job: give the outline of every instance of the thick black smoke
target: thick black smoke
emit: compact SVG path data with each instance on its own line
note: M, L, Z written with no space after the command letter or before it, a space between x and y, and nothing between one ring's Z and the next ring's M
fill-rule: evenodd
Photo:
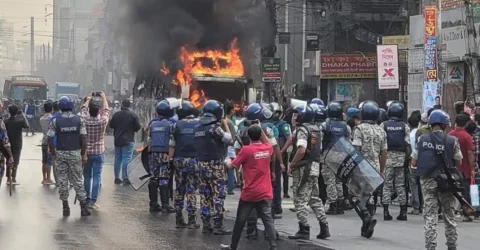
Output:
M172 71L183 67L179 61L178 57L181 46L186 46L193 49L227 49L234 38L236 38L242 55L250 53L254 44L261 46L270 41L273 34L273 27L270 23L265 7L264 0L125 0L123 4L125 8L121 15L119 30L124 40L128 41L130 58L132 69L145 72L158 70L163 61Z

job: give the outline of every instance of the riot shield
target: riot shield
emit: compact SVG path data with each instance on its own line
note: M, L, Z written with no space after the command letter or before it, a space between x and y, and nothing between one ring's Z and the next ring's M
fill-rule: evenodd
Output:
M148 160L148 148L146 147L141 153L136 156L128 163L127 168L127 172L130 183L133 189L137 191L145 185L149 180L151 176L150 174Z
M377 171L349 141L342 137L342 138L338 140L330 150L324 154L325 165L330 168L343 183L347 185L350 193L355 196L364 204L366 203L373 193L384 181Z

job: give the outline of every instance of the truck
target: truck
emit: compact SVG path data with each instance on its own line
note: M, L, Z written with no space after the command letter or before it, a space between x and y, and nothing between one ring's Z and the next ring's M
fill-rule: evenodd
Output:
M59 82L55 82L55 84L53 98L57 100L61 98L63 96L67 96L71 98L75 101L77 101L80 97L80 85L79 83Z

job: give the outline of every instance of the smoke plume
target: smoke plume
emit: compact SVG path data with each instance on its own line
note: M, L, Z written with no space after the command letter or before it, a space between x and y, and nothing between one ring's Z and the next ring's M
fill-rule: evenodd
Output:
M272 37L273 32L265 7L264 0L125 0L123 4L124 10L120 16L119 29L120 35L127 41L131 66L133 70L150 71L158 71L160 66L164 61L170 70L176 70L183 67L178 57L180 49L183 45L191 49L227 49L234 38L237 38L241 55L245 55L250 50L253 44L261 46Z

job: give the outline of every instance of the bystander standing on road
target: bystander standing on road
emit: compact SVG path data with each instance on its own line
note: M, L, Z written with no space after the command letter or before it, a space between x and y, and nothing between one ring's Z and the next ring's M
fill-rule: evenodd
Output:
M232 119L234 116L235 112L234 107L234 103L230 101L227 101L224 106L225 112L226 117L228 125L232 138L235 138L236 138L236 128L235 124ZM227 191L228 195L234 195L233 191L235 187L236 183L235 170L231 169L230 168L227 172L228 182L228 186ZM235 159L236 154L235 153L235 148L233 147L233 143L229 143L232 144L227 146L227 157L231 159L231 160ZM234 139L231 142L235 141Z
M37 108L34 103L33 99L31 99L28 104L25 105L24 113L26 114L26 118L28 119L29 124L31 124L33 125L35 121L34 120L37 114ZM28 136L28 133L31 132L32 136L35 135L34 128L31 126L29 126L27 132L26 131L26 136ZM18 107L17 108L18 110Z
M101 176L104 162L105 140L104 136L110 115L110 109L105 95L102 91L100 95L102 99L102 103L100 104L92 101L92 97L90 93L81 109L81 117L84 119L87 132L86 140L87 162L84 171L84 182L87 198L87 203L91 209L99 209L100 207L97 203L98 195L101 182Z
M14 158L13 168L11 173L12 177L12 184L18 184L16 178L22 149L23 145L23 129L29 129L29 124L22 112L16 105L10 105L8 109L10 116L5 122L6 127L8 136L10 141L12 153Z
M141 129L141 126L138 118L136 114L130 110L130 104L131 106L130 100L126 99L122 101L121 110L115 113L113 116L109 126L114 130L114 135L115 157L114 166L115 184L122 184L122 179L120 179L120 172L122 172L123 184L127 185L130 184L127 174L127 164L132 158L134 147L134 134Z
M50 119L52 117L53 103L51 102L46 102L44 105L44 109L45 113L40 119L40 123L43 135L41 144L42 150L42 184L55 184L51 179L51 175L52 157L48 151L48 147L47 143L48 137L47 135L49 127Z

